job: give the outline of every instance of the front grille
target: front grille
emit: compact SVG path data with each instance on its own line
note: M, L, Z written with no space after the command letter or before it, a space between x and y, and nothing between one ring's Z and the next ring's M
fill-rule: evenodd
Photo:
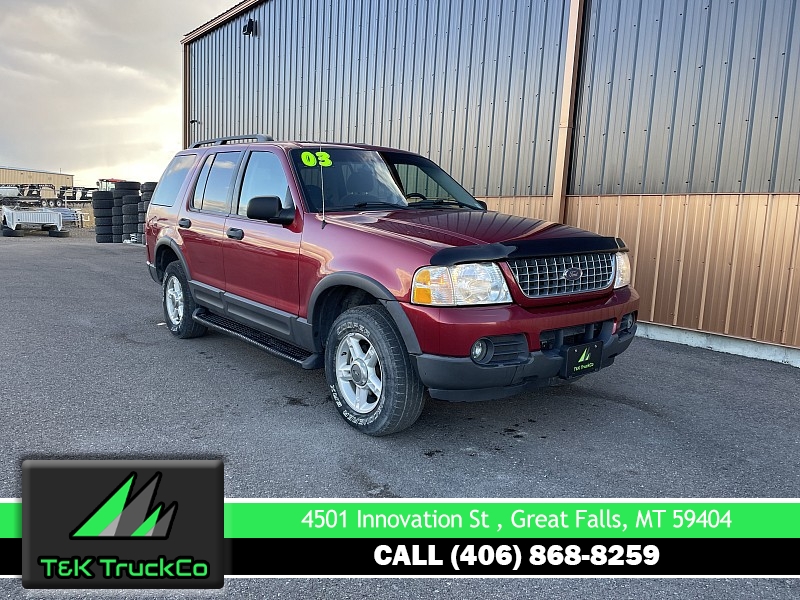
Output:
M567 256L518 259L507 262L522 291L527 297L538 298L576 294L601 290L611 286L614 275L614 255L610 253L595 253ZM564 278L566 271L575 267L581 270L581 276L571 281Z

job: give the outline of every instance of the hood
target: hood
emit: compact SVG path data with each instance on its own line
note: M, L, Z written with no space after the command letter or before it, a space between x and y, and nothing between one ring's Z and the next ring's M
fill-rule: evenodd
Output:
M387 212L367 212L336 215L328 212L328 219L340 225L413 240L427 244L435 251L431 264L448 265L466 262L500 260L511 258L563 255L590 252L614 252L624 248L622 241L566 225L489 211L449 209L435 210L409 209Z

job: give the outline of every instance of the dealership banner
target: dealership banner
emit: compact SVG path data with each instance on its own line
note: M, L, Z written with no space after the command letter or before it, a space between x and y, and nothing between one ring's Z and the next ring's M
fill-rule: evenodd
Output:
M523 576L662 577L666 576L747 577L800 577L796 551L800 535L800 499L585 499L296 499L224 499L221 562L214 552L213 508L207 510L203 496L185 495L172 504L169 494L156 506L158 478L168 479L169 471L156 464L159 470L145 473L137 485L124 468L108 477L109 482L122 482L80 522L69 521L71 543L113 543L124 550L136 548L136 560L98 551L78 555L65 549L62 556L24 558L33 562L22 582L29 587L220 587L221 579L211 577L221 569L227 577L318 577ZM0 500L0 575L17 576L24 572L22 505L18 500ZM165 553L147 546L165 543L197 500L204 507L186 534L194 535L188 547ZM133 514L137 502L151 505L144 519ZM109 530L101 519L105 509L105 520L118 513ZM197 476L215 476L199 466ZM169 490L177 499L181 487ZM117 507L108 508L117 494Z

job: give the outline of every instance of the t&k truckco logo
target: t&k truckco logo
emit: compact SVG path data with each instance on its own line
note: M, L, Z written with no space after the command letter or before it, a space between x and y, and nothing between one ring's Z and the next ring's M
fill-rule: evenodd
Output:
M221 461L37 461L23 462L23 586L33 588L218 588L223 586L223 478Z

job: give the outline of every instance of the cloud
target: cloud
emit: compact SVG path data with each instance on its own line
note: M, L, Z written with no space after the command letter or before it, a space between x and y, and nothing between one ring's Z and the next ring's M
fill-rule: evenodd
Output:
M236 0L139 0L130 3L123 0L4 0L0 18L0 138L0 165L74 173L78 185L89 185L101 177L157 180L172 155L182 146L182 48L180 41L184 34L233 6Z

